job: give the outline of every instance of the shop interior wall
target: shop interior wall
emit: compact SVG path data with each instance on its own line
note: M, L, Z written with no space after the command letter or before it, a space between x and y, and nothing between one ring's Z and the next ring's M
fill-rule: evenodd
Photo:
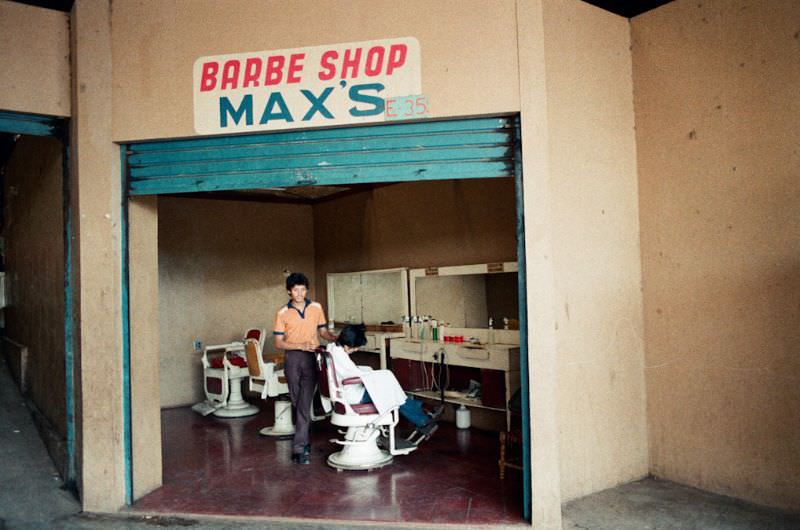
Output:
M69 49L69 14L58 11L31 6L4 0L0 5L0 88L0 110L33 113L58 116L69 116L71 106Z
M543 3L553 228L552 244L555 281L556 335L558 355L558 406L562 502L641 477L648 473L647 432L643 363L644 357L635 138L629 27L627 20L582 2L556 0Z
M678 0L632 20L633 54L639 173L651 472L657 476L758 503L800 509L800 242L800 149L800 97L800 4L792 0L701 2Z
M406 266L411 268L507 261L516 261L514 187L512 179L491 179L476 181L450 181L389 185L314 205L283 204L162 197L158 202L159 248L159 307L161 327L161 407L187 405L202 398L202 376L199 354L191 352L194 339L207 344L227 342L239 337L247 326L260 325L270 331L275 310L286 301L283 270L304 271L312 281L311 295L327 307L326 274ZM493 206L487 211L485 197L494 197Z
M160 340L161 346L161 406L166 407L192 404L204 399L202 382L201 353L193 351L193 341L199 340L206 344L219 344L241 339L247 327L262 327L271 332L277 308L287 300L283 270L304 271L310 278L314 277L314 237L311 205L304 205L162 197L158 202L158 241ZM273 351L270 334L266 343L269 351Z
M31 399L61 438L66 437L64 327L64 300L63 163L61 142L53 138L21 136L14 148L5 173L3 195L5 199L2 233L5 246L5 267L7 282L7 306L4 310L5 336L29 348L25 381Z
M114 141L193 136L192 67L197 58L209 55L269 50L410 36L419 39L422 59L422 91L428 98L433 117L465 116L514 112L519 111L519 90L517 60L516 13L514 0L494 0L489 14L484 0L452 0L442 1L408 0L400 7L394 0L300 0L289 2L278 0L239 0L235 2L220 2L216 0L181 0L173 2L144 0L136 2L116 2L113 11Z
M316 275L317 295L327 307L326 274L336 272L348 272L403 267L414 268L510 261L516 261L516 211L513 179L492 179L403 183L380 187L314 205L314 241L316 257Z

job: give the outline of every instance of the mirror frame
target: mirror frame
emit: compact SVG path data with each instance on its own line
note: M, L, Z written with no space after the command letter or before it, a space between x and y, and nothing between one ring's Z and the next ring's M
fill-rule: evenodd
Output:
M356 271L352 271L326 274L326 284L328 298L327 300L328 320L332 322L337 322L335 315L335 298L333 294L333 283L330 279L337 276L346 276L383 273L399 273L401 280L401 292L399 293L402 304L405 308L406 314L409 310L409 289L408 285L409 269L405 267L399 267L385 269ZM362 304L362 320L363 318L363 302ZM402 326L402 321L397 323ZM341 318L338 322L344 322ZM397 318L401 317L398 314Z
M494 262L480 264L455 266L433 267L414 269L410 269L408 275L409 282L410 308L412 315L417 315L416 302L416 279L421 277L436 276L456 276L486 274L518 272L518 262Z

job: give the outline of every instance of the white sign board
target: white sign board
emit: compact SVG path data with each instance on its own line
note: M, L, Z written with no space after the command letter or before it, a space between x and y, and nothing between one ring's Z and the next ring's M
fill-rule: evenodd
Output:
M380 122L389 120L418 118L428 115L427 100L421 95L420 46L414 37L203 57L195 61L193 81L195 130L199 134L220 134Z

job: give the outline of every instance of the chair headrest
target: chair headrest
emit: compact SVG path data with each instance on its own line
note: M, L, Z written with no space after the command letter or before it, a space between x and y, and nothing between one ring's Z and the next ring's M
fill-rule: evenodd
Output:
M263 349L266 337L264 328L248 328L245 334L245 340L249 339L253 339L257 340L261 349Z

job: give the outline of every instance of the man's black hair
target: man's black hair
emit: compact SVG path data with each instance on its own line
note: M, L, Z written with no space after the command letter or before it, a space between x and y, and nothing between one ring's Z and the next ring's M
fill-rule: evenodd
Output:
M365 325L363 324L349 325L345 326L340 333L336 341L339 346L347 346L353 348L358 348L366 344L367 340L365 334Z
M308 288L309 286L309 280L304 274L300 273L291 273L286 280L286 287L287 291L291 291L292 288L297 285L302 285Z

